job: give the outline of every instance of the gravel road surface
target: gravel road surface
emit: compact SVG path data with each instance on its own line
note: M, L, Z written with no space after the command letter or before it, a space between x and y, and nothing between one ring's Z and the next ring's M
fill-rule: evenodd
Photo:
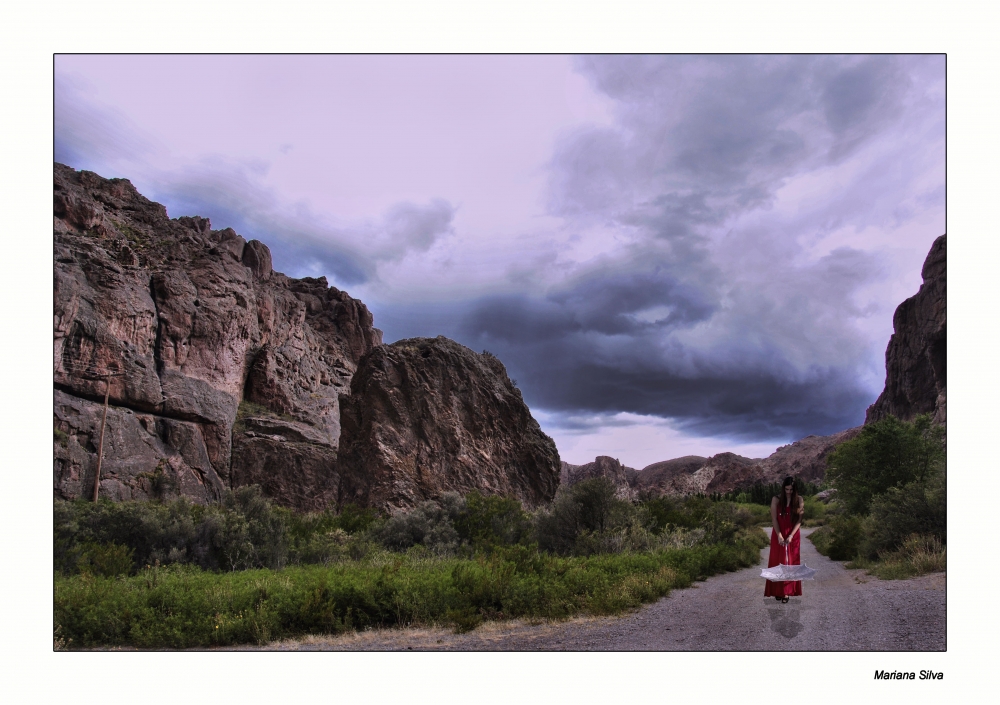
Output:
M578 618L563 622L532 624L521 621L485 624L468 634L455 634L444 628L420 628L381 630L331 637L311 637L268 644L263 650L344 650L543 651L652 650L675 651L945 651L946 645L945 573L938 573L900 581L883 581L820 555L809 541L801 541L801 560L818 570L814 581L804 581L802 597L792 597L787 605L765 597L760 570L766 566L767 548L763 549L759 566L713 577L670 595L629 615L612 618Z

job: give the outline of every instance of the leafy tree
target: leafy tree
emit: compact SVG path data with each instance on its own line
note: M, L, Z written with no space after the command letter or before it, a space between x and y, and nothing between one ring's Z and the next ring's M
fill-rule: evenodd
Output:
M581 536L585 534L592 536L600 535L614 528L618 528L628 523L635 511L630 503L617 498L615 486L607 478L599 477L582 481L557 494L550 507L539 512L536 518L535 532L540 548L565 555L574 551Z
M911 423L889 416L865 426L857 437L841 444L828 456L827 479L834 485L849 511L858 514L867 514L873 498L886 492L891 488L926 479L943 464L945 456L943 440L945 429L932 425L928 415L922 415Z
M478 546L514 545L529 535L531 528L530 516L524 511L520 502L514 498L484 495L476 490L465 497L465 507L453 523L461 539Z

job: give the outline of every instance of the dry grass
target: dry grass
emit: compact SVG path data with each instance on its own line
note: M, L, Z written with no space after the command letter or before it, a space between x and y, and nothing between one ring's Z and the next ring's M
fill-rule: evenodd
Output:
M260 647L235 646L226 650L308 651L312 650L339 651L453 650L468 650L481 649L513 639L544 639L569 625L590 624L611 621L614 617L579 615L563 620L540 619L486 620L470 632L456 633L453 628L435 625L365 630L337 635L307 635L303 637L276 641Z
M946 571L946 547L937 537L929 536L912 535L906 539L901 547L894 552L880 554L878 561L857 560L850 564L849 568L863 568L869 573L885 580L907 579L915 576Z

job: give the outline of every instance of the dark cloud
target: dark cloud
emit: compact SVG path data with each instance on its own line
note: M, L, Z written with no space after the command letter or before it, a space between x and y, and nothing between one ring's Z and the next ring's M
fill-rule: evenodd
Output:
M750 441L793 440L811 434L829 434L860 423L877 393L865 372L871 360L879 361L886 341L871 342L854 325L871 312L855 299L859 290L884 274L879 255L841 246L817 259L803 258L794 236L910 214L887 204L905 180L890 169L860 176L803 215L771 223L732 225L749 213L767 213L788 179L836 164L886 136L900 118L910 82L905 57L860 57L647 57L614 56L581 58L578 65L598 89L616 101L615 125L568 133L557 146L550 165L549 211L577 228L597 227L628 234L625 243L557 284L546 285L546 267L519 269L519 280L532 285L522 293L498 294L450 304L439 310L434 304L376 307L376 318L390 340L405 336L446 334L477 350L488 349L502 358L530 404L547 411L561 428L583 428L621 412L664 418L689 433Z

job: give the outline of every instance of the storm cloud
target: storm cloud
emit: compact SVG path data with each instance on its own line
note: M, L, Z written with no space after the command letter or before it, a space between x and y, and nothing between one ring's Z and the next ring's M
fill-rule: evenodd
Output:
M860 423L881 386L881 358L888 337L866 335L867 318L881 314L887 332L895 301L874 305L863 294L888 273L879 248L863 249L849 237L840 242L828 235L844 228L857 234L873 222L904 222L922 209L943 205L941 183L929 190L917 181L924 170L899 170L926 146L897 140L897 134L915 130L903 117L905 107L924 98L910 77L941 57L616 56L580 58L578 68L615 103L615 123L566 135L555 148L550 164L548 212L563 219L568 231L598 229L618 244L560 276L545 262L517 270L524 289L446 304L450 317L421 314L464 344L500 355L531 404L563 418L566 429L588 414L607 419L622 413L670 419L676 427L693 434L756 441L832 433ZM782 188L811 177L826 191L816 203L781 209ZM405 315L388 307L387 331L413 334L422 315L411 306ZM941 121L944 111L923 115L925 129ZM893 161L880 163L876 153L889 147Z

